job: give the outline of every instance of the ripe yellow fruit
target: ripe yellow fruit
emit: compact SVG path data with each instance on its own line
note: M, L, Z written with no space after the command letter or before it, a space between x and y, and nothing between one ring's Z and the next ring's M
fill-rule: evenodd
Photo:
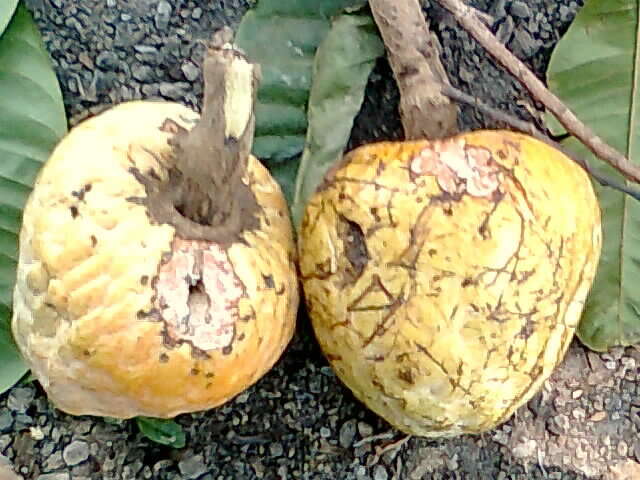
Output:
M479 131L440 141L421 141L372 144L349 153L329 174L307 206L299 235L300 269L307 306L321 347L340 378L362 402L397 428L411 434L432 437L484 432L505 421L516 409L532 397L562 359L572 339L598 264L601 244L600 210L588 175L566 156L544 143L524 135L505 131Z
M292 337L298 303L295 248L286 202L276 182L256 159L250 155L238 182L255 197L255 215L235 241L218 242L186 237L172 224L160 222L154 214L162 206L149 199L154 190L140 180L145 176L159 184L169 182L169 194L191 185L171 182L170 173L179 160L169 143L177 130L189 131L200 116L182 105L165 102L133 102L122 104L77 126L61 141L42 170L24 212L12 326L16 342L29 365L55 405L66 412L127 418L140 415L165 418L218 406L253 384L273 366ZM225 145L237 146L239 136L225 137ZM251 70L238 60L241 74L229 76L232 80Z

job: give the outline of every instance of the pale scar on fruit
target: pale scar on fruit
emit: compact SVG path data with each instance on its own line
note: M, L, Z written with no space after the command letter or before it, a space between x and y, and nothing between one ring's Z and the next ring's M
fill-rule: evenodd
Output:
M516 408L533 395L563 357L574 332L597 265L601 243L599 209L587 174L563 155L522 135L505 132L478 132L440 141L387 143L362 147L343 158L308 204L300 235L300 268L308 308L321 346L342 380L372 409L403 431L428 436L482 432L504 421Z

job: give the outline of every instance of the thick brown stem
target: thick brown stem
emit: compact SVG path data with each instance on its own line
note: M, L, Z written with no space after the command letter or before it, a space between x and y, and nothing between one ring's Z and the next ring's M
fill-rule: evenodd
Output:
M169 181L152 185L156 181L138 173L137 177L147 188L148 208L156 221L173 225L180 236L185 239L204 240L225 244L240 240L240 233L258 227L257 214L259 207L251 190L243 181L253 140L255 119L253 110L259 78L259 66L250 63L241 53L229 46L232 34L228 28L216 34L204 60L203 71L205 87L201 119L190 132L174 124L165 128L175 128L175 134L170 143L174 146L175 165L169 172Z
M437 37L430 31L418 0L369 0L371 10L386 47L388 58L394 73L401 95L400 112L406 138L411 139L427 138L434 139L447 137L457 132L457 106L440 92L440 86L449 83L445 70L440 60L440 49Z
M580 140L583 144L597 156L608 163L630 180L640 183L640 166L634 165L621 153L609 145L576 117L559 98L547 89L543 83L526 66L495 38L489 29L481 22L473 8L466 5L459 0L438 0L438 2L453 14L458 22L498 61L528 89L532 95L546 107L570 133Z

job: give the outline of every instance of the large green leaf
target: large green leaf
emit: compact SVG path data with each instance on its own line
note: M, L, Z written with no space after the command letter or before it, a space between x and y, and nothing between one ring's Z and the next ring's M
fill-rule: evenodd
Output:
M260 0L256 8L246 13L239 26L235 41L247 54L251 60L261 64L262 79L258 93L258 101L256 109L256 131L253 152L262 159L283 160L299 154L303 149L307 124L306 117L306 107L312 80L312 66L316 49L330 28L330 18L345 9L365 4L365 0Z
M553 53L548 71L548 84L578 116L608 142L624 153L635 163L640 163L640 44L639 13L640 5L638 0L588 0ZM593 350L604 350L613 345L629 345L640 341L640 202L615 190L596 186L602 210L604 242L599 269L578 330L579 338ZM569 139L566 145L590 160L595 169L610 176L616 176L612 169L596 159L574 139Z
M336 19L331 30L316 53L308 111L309 125L307 132L305 148L297 174L295 195L292 211L295 225L299 225L307 200L315 191L327 171L341 155L349 139L354 119L361 106L368 77L377 58L384 53L384 47L371 17L367 15L345 14Z
M60 89L39 33L30 15L24 6L20 5L0 40L0 297L0 391L6 390L24 374L26 370L14 347L7 327L10 316L18 250L18 235L21 221L22 209L41 165L47 158L60 137L66 132L66 120Z
M19 0L2 0L0 3L0 36L9 23L11 19L18 4Z

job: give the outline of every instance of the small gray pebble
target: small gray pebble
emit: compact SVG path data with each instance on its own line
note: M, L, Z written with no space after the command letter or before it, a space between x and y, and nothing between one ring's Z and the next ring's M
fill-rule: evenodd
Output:
M340 429L339 434L339 443L341 447L346 448L351 447L354 441L357 429L357 423L355 419L353 419L345 422Z
M68 466L72 466L77 465L86 460L89 456L89 447L87 443L83 441L76 440L67 445L64 449L63 453L63 457L64 461Z
M63 3L63 1L61 0L50 0L53 5L58 9L62 9Z
M187 80L194 81L199 78L200 72L199 68L191 62L186 62L180 67Z
M269 448L272 457L279 457L283 454L284 450L282 444L278 442L271 444Z
M148 84L144 84L146 85L142 85L141 90L142 94L146 97L144 98L153 97L159 95L159 88L157 84L150 85Z
M504 44L508 43L512 36L514 31L514 22L512 17L508 16L498 27L496 33L496 37L500 43Z
M356 479L359 480L368 480L368 477L366 467L359 465L356 469L355 473L356 475Z
M189 88L189 84L184 82L172 83L164 82L160 84L159 90L161 95L170 99L177 100L181 99Z
M572 12L570 8L565 5L561 5L559 9L559 12L561 21L565 22L569 20L572 14Z
M380 465L376 465L373 472L373 479L376 480L388 480L388 473L384 466Z
M161 30L165 30L168 26L172 11L171 4L165 0L161 0L158 4L156 13L155 18L155 24L157 29Z
M106 6L109 8L114 8L116 5L116 0L106 0Z
M153 54L157 53L157 48L153 46L147 45L135 45L134 48L138 53L147 54Z
M489 13L497 21L507 16L505 6L507 0L494 0L493 4Z
M529 7L524 1L516 0L511 3L509 10L509 13L513 16L517 18L525 19L531 17L531 12Z
M115 53L108 51L104 51L99 54L96 58L96 64L99 68L107 70L115 70L118 68L120 61L118 57Z
M358 431L361 437L364 438L371 436L373 433L373 427L367 423L360 421L362 422L358 422Z
M36 476L36 480L70 480L70 473L66 472L56 472L54 473L50 473L42 474L37 477Z
M202 8L198 7L193 10L192 15L191 15L194 20L197 20L201 18L203 13L203 12Z
M62 456L62 452L56 451L48 457L45 461L44 466L44 470L49 471L56 470L64 466L64 462Z
M16 388L12 389L9 395L7 402L7 406L12 410L20 412L25 412L33 400L35 393L33 389L24 387L22 388Z
M519 57L523 59L529 58L536 53L538 49L538 45L536 40L527 32L524 30L520 29L515 31L512 41L512 48L514 53Z
M10 411L3 411L0 415L0 432L6 433L11 431L12 430L13 422L13 417Z
M86 98L95 102L97 94L102 93L110 89L113 85L114 81L114 77L108 74L106 74L98 70L94 70L94 76L89 87L86 92Z
M15 424L14 428L17 430L22 430L29 427L33 425L34 419L28 415L24 413L19 413L14 416Z
M42 446L40 450L40 454L45 458L46 458L50 457L56 447L57 446L53 443L49 442L42 442L44 443ZM46 437L46 432L45 435Z
M202 455L195 455L180 461L178 465L179 470L183 478L188 479L193 479L197 478L206 472L206 467L204 463Z
M320 433L321 437L325 438L329 438L331 435L331 431L329 428L325 427L321 427L320 429Z
M154 77L154 73L152 68L148 66L139 64L134 64L131 69L132 76L137 80L141 82L149 82L153 81Z

